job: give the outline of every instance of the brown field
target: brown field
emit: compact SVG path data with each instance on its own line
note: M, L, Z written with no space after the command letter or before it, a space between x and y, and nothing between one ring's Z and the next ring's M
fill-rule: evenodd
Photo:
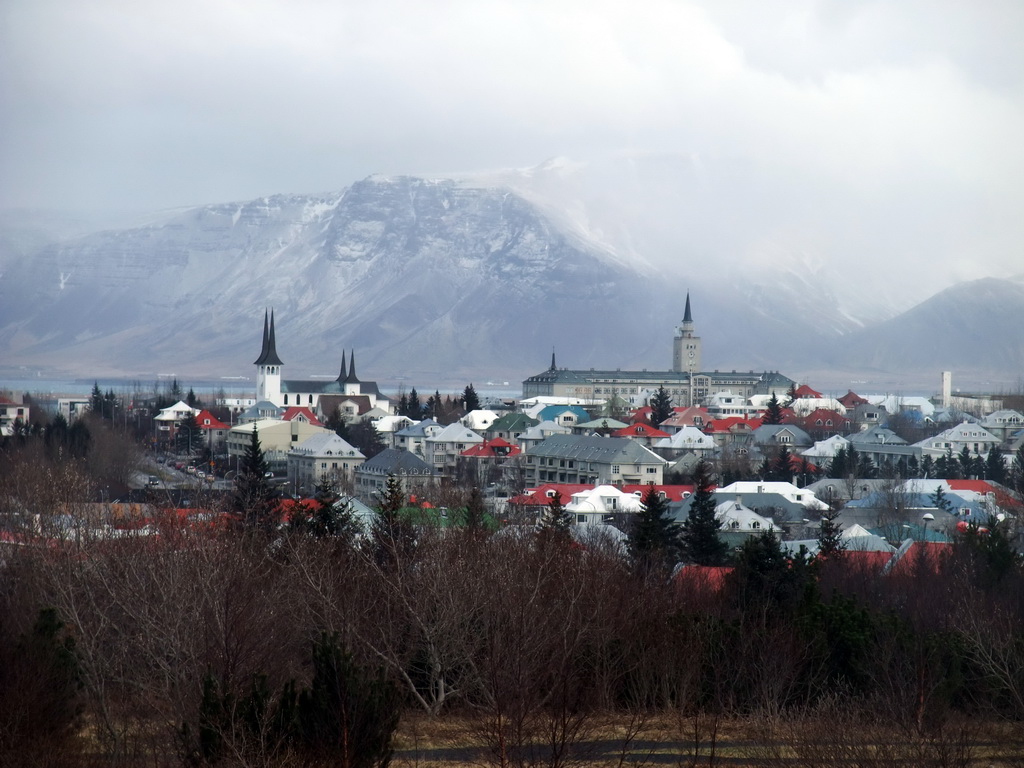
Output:
M550 743L535 742L538 749L531 754L509 754L504 761L488 744L488 730L484 722L465 717L432 718L411 713L403 718L395 740L396 754L391 764L397 768L459 768L466 766L576 766L580 768L614 768L620 766L727 766L750 768L774 766L797 766L801 768L837 765L862 767L905 766L1020 768L1024 765L1024 727L1017 724L966 722L951 723L930 734L909 733L883 724L856 724L843 718L774 720L764 717L717 719L703 715L697 718L661 714L634 718L622 715L595 716L579 733L563 758L552 760Z

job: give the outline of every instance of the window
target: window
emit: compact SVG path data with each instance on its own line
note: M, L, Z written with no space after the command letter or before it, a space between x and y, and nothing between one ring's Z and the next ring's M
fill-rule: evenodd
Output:
M618 465L611 465L611 473L616 474L620 473L620 466Z
M761 526L759 521L754 521L751 526L752 529L756 530L760 529Z
M649 474L655 474L658 472L657 471L656 467L647 467L646 469L646 473Z

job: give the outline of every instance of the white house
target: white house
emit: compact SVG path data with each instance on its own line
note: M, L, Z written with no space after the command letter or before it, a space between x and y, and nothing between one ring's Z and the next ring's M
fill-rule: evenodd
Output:
M960 424L919 442L914 445L922 449L922 455L929 455L936 458L945 454L950 450L955 455L961 453L965 447L973 454L986 455L992 447L1000 444L1001 440L981 426L964 421Z
M644 508L640 496L633 493L628 493L610 485L600 485L590 489L586 489L573 494L570 501L565 504L565 510L573 515L576 523L603 523L607 515L622 512L634 513L639 512Z

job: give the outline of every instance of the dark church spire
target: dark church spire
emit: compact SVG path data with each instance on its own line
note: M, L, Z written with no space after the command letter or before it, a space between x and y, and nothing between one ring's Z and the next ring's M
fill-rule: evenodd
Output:
M550 370L556 370L556 365L555 352L553 347L551 361Z
M693 323L691 312L690 300L690 296L687 291L685 306L683 322L686 323Z
M346 383L360 383L360 382L356 375L356 370L354 356L354 349L350 350L349 363L349 370L347 378L345 380Z
M345 383L347 377L346 354L343 350L343 357L342 357L340 373L336 380L339 383Z
M276 353L276 340L273 310L268 314L265 309L265 318L262 345L260 356L254 364L259 365L284 365Z

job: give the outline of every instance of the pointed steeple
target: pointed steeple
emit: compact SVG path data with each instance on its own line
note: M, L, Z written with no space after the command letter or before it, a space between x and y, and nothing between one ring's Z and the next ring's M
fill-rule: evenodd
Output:
M269 339L269 311L265 309L265 316L262 340L261 352L257 360L254 364L259 366L267 355Z
M349 370L347 378L345 380L346 383L360 383L360 380L356 377L356 372L354 356L354 349L351 349L349 357Z
M340 373L336 380L339 383L345 383L347 377L346 354L343 350L343 357L342 357Z
M276 352L276 340L274 318L273 310L269 315L269 323L265 312L265 321L262 351L259 358L255 362L256 365L275 365L279 366L283 364Z
M687 291L685 306L683 322L686 323L693 323L691 312L690 300L690 296Z
M556 370L556 361L554 348L553 347L552 352L550 370Z

